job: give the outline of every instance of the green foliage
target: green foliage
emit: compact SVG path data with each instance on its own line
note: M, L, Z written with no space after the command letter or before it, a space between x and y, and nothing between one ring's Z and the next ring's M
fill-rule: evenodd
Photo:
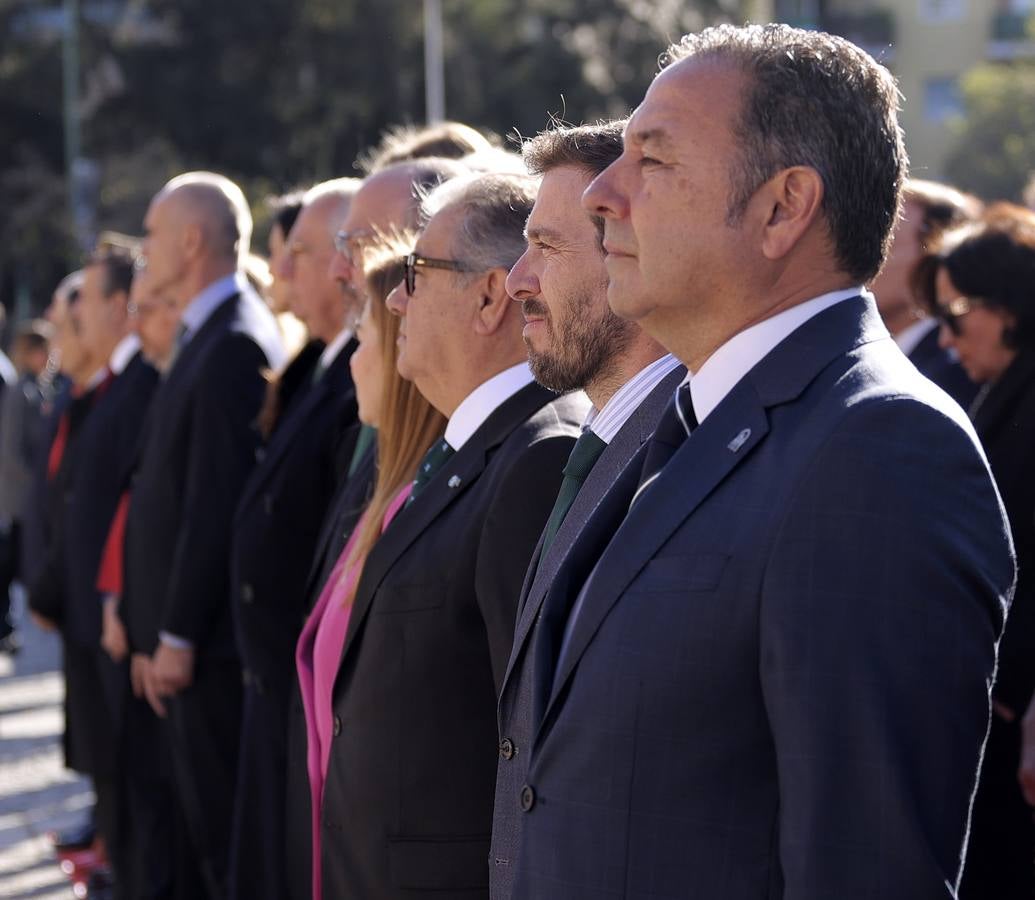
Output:
M1022 189L1035 166L1035 63L1019 63L1010 65L983 65L969 72L962 84L966 117L956 125L956 144L946 163L947 176L951 182L988 200L999 199L1019 200Z
M81 0L82 153L100 165L97 226L137 234L149 198L171 174L190 168L212 168L239 180L260 213L264 194L355 172L354 161L389 125L424 119L423 29L421 0ZM444 0L447 115L499 134L535 134L554 113L574 122L626 114L640 99L668 42L713 20L739 18L735 0ZM76 262L65 198L62 119L60 2L45 11L37 0L0 0L0 115L6 139L0 146L0 293L8 304L15 278L29 286L36 307L42 306L56 280Z

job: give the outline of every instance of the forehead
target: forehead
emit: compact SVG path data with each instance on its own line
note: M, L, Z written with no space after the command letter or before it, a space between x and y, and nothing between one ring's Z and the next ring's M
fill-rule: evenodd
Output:
M369 176L364 182L353 198L341 228L347 231L370 230L377 228L386 230L394 224L403 225L409 207L414 204L412 179L408 173L400 171L389 171Z
M292 234L298 234L329 230L330 226L339 224L328 221L339 207L340 198L327 196L315 199L301 210L292 230Z
M590 219L580 205L581 196L592 180L592 176L589 172L573 166L560 166L546 172L543 176L528 223L528 230L547 227L577 227L583 223L588 227L592 227Z
M745 76L727 63L705 59L688 59L668 67L653 81L640 105L629 120L625 133L626 146L653 146L679 153L703 145L724 145L730 142L730 126L741 105Z
M416 251L423 255L433 256L439 253L443 253L451 245L453 236L462 224L465 210L460 206L447 206L438 212L430 219L417 240Z

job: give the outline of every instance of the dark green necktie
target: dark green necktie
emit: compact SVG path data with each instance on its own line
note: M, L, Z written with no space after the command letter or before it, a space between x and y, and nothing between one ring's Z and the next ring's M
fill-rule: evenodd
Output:
M410 496L407 501L407 505L411 504L419 495L434 476L456 452L444 438L428 450L418 468Z
M563 478L556 501L546 526L540 560L541 565L563 521L591 470L607 445L605 441L587 428L577 440L563 470Z
M352 477L355 473L370 447L375 441L377 433L376 429L372 426L363 424L357 437L354 452L347 473L347 477Z

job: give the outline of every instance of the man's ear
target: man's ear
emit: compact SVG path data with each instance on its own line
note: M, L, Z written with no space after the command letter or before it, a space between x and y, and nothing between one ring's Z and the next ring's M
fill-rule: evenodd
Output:
M185 226L182 232L181 244L185 258L191 259L199 255L206 242L206 235L205 230L202 224L198 222L191 222Z
M762 231L762 253L768 260L778 260L790 253L820 215L824 196L824 185L820 175L813 167L797 166L780 171L761 187L751 202L756 209L760 208L766 217Z
M476 321L476 331L480 334L494 334L501 326L513 303L505 288L508 271L501 267L490 270L479 282L480 288Z

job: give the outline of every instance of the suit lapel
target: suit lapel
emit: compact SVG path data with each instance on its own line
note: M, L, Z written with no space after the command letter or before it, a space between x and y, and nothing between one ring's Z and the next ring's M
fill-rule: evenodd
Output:
M568 643L561 653L548 702L539 721L540 734L573 671L602 622L627 587L670 536L725 479L753 453L769 432L769 408L796 400L829 363L864 344L881 339L890 340L871 299L861 297L841 302L818 314L798 328L743 377L682 446L652 485L648 486L618 526L610 543L622 550L608 554L609 544L599 543L605 550L583 584L562 584L560 574L554 584L582 594L573 608L574 621Z
M676 388L685 376L686 369L678 367L655 386L622 427L600 457L560 527L547 557L540 566L542 536L532 558L520 600L514 643L501 695L505 697L507 683L520 658L539 611L550 587L579 535L640 446L650 438L662 410Z
M347 381L347 391L352 389L351 379L348 375L348 361L356 345L354 340L346 344L332 362L323 378L307 388L305 394L290 406L286 419L276 428L261 460L254 469L237 508L239 516L252 498L275 472L281 460L296 441L298 431L304 427L316 408L324 402L333 387L340 385L343 378Z
M360 578L342 652L343 662L354 642L356 635L384 578L399 559L439 516L470 489L485 469L489 453L502 443L512 431L556 395L533 383L523 388L501 405L433 478L415 502L401 511L370 552Z

